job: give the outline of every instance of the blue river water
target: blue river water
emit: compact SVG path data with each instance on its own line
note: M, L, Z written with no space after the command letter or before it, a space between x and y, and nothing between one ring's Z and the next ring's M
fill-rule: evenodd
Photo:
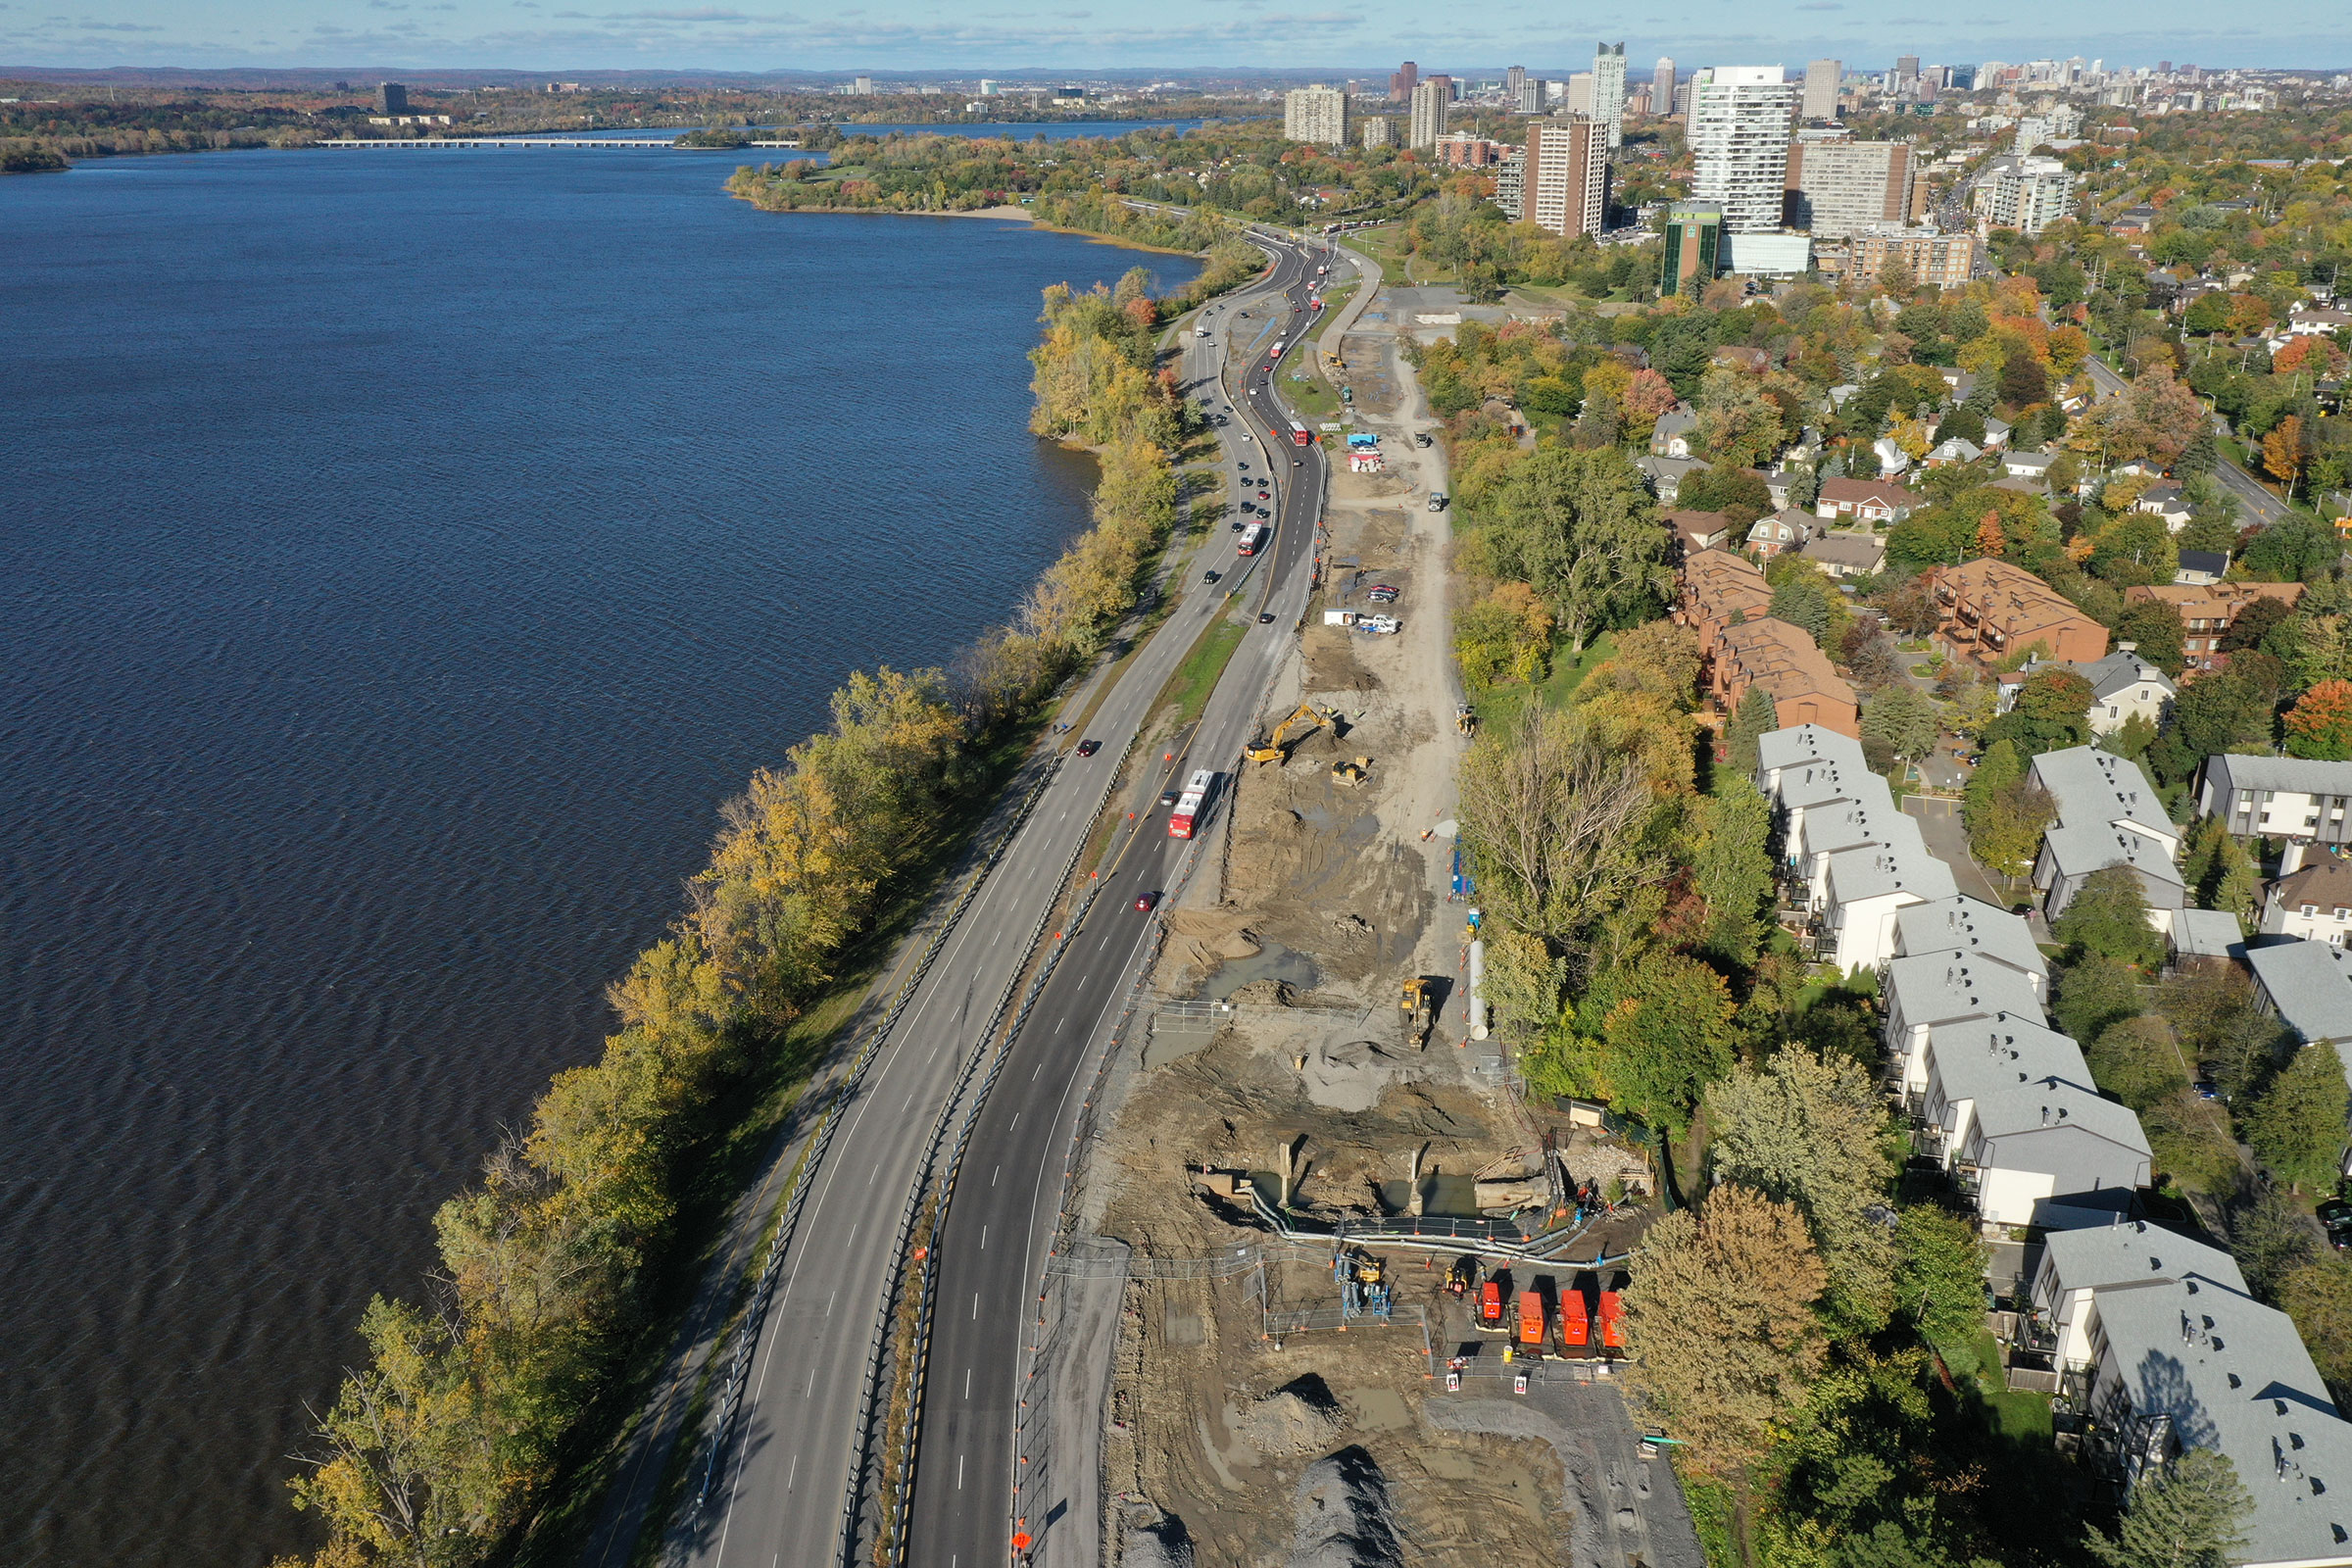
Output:
M661 151L386 154L322 151L118 160L0 182L0 1563L30 1566L258 1564L310 1539L284 1498L287 1458L360 1348L352 1326L371 1292L413 1292L431 1261L428 1216L557 1068L591 1056L608 1024L599 990L677 908L727 794L824 718L826 695L852 666L944 662L1008 609L1083 520L1090 466L1024 433L1040 289L1116 277L1138 255L998 220L765 215L720 193L736 156ZM1172 287L1192 263L1142 257Z

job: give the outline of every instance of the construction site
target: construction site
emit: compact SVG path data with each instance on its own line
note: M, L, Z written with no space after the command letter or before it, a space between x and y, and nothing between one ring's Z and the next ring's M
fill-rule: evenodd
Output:
M1108 1505L1102 1560L1132 1568L1197 1563L1340 1568L1513 1561L1700 1568L1700 1551L1661 1449L1644 1440L1620 1392L1628 1348L1616 1305L1628 1255L1658 1210L1649 1157L1613 1136L1599 1107L1524 1103L1476 1002L1477 894L1457 853L1453 779L1477 719L1454 686L1445 597L1448 525L1422 498L1444 488L1443 452L1406 438L1426 426L1385 329L1348 339L1353 407L1388 437L1386 463L1331 476L1322 587L1209 833L1211 854L1165 916L1166 939L1133 1036L1114 1057L1073 1193L1074 1226L1056 1265L1120 1293L1101 1461Z

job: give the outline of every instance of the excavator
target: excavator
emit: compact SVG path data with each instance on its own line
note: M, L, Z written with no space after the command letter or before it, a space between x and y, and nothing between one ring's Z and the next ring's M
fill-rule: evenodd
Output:
M1425 977L1414 976L1402 982L1400 1008L1406 1016L1413 1043L1418 1047L1425 1047L1434 1023L1434 1010L1430 983Z
M1337 710L1318 710L1310 703L1302 703L1275 726L1270 737L1246 749L1245 760L1255 762L1277 761L1287 764L1291 747L1326 722L1337 720Z

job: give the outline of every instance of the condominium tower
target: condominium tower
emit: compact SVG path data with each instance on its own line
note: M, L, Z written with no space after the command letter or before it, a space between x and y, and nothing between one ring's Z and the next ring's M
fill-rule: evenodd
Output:
M1419 83L1411 91L1407 145L1414 149L1433 149L1438 137L1446 133L1451 87L1448 82L1433 80Z
M1783 224L1790 135L1798 104L1799 86L1787 81L1782 67L1716 67L1693 83L1690 140L1693 155L1692 200L1721 204L1723 231L1734 234L1776 232Z
M2029 236L2038 234L2049 224L2072 215L2074 208L2073 172L2058 159L2038 157L1997 157L1976 186L1974 202L1982 229L2007 227Z
M1548 231L1569 238L1584 234L1599 235L1606 225L1608 159L1604 124L1593 118L1564 115L1529 123L1521 183L1523 218Z
M1526 67L1513 65L1506 69L1504 84L1504 92L1506 99L1515 105L1520 102L1528 75Z
M1287 140L1344 147L1348 140L1348 96L1342 89L1324 85L1312 85L1289 91L1285 98L1285 136Z
M1621 147L1626 100L1626 78L1625 44L1620 42L1613 45L1604 43L1597 46L1592 75L1591 114L1601 129L1608 149Z
M1806 68L1803 90L1802 116L1807 121L1830 121L1838 119L1838 93L1842 62L1830 59L1812 61Z
M1409 103L1413 91L1418 83L1418 70L1415 62L1405 61L1397 72L1392 74L1390 80L1389 97L1393 102Z
M1676 82L1676 64L1672 57L1660 57L1653 68L1651 86L1652 113L1659 116L1670 116L1673 111Z
M1839 133L1826 134L1804 129L1788 152L1786 221L1791 226L1810 230L1816 239L1842 238L1872 224L1902 221L1907 216L1911 189L1911 150L1908 143L1854 141Z

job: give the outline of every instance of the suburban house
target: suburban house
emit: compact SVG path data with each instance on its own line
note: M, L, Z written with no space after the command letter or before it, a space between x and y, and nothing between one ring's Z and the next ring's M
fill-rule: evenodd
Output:
M2046 482L2048 471L2055 461L2055 454L2045 451L2020 451L2012 450L2002 453L2001 464L2007 476L2032 480L2037 482Z
M2090 683L2093 699L2087 717L2093 733L2102 736L2113 734L2131 717L2137 714L2152 725L2160 725L2166 710L2177 694L2176 686L2162 670L2138 657L2134 644L2124 644L2101 659L2073 666Z
M2107 629L2034 575L1998 560L1985 558L1955 565L1935 566L1921 576L1933 594L1941 618L1936 637L1948 657L1990 664L2038 644L2049 659L2080 663L2101 659L2108 651Z
M2164 521L2169 532L2177 533L2190 521L2191 510L2179 485L2161 484L2149 487L2133 504L2133 511L2152 514Z
M1661 458L1690 459L1694 456L1690 441L1696 426L1695 416L1688 405L1681 405L1660 416L1653 427L1648 447L1650 455Z
M1883 474L1900 473L1910 466L1910 457L1891 436L1879 437L1872 445L1872 451L1877 459Z
M2128 867L2137 876L2151 911L2180 909L2187 904L2184 883L2177 862L2181 837L2138 764L2088 746L2035 755L2028 776L2053 798L2058 815L2045 831L2032 875L2048 918L2057 920L2091 873L2112 866Z
M2151 1180L2152 1154L2136 1112L2104 1097L2089 1085L2087 1071L2080 1081L2047 1074L1977 1102L1965 1137L1957 1141L1950 1162L1963 1191L1974 1195L1982 1223L1989 1227L2035 1225L2049 1205L2070 1209L2130 1202L2133 1194Z
M2013 425L1989 415L1984 417L1985 434L1983 446L1988 451L1998 451L2006 446L2013 432Z
M1936 467L1957 464L1967 464L1979 461L1984 455L1984 449L1963 437L1949 437L1932 448L1923 460L1924 466Z
M1786 509L1772 515L1760 518L1750 527L1746 536L1747 545L1760 559L1768 561L1785 552L1799 551L1812 537L1817 519L1810 514L1794 509Z
M2206 586L2222 581L2226 574L2230 560L2229 553L2180 550L2178 554L2178 564L2173 583L2181 586Z
M1882 567L1886 553L1886 539L1875 533L1833 530L1814 535L1798 553L1830 576L1840 579L1873 575Z
M2092 1288L2084 1318L2093 1359L2082 1372L2086 1462L2126 1490L2189 1446L2217 1449L2230 1456L2254 1504L2230 1561L2247 1568L2328 1568L2352 1562L2352 1424L2341 1418L2291 1318L2210 1277L2190 1272L2180 1278L2144 1278Z
M1670 508L1677 502L1681 482L1691 472L1707 470L1712 466L1702 460L1691 458L1678 458L1644 455L1635 460L1635 466L1643 473L1660 503Z
M1736 713L1751 687L1761 687L1773 697L1781 727L1817 723L1845 734L1858 736L1858 704L1852 689L1803 628L1768 615L1725 627L1708 662L1707 681L1724 713Z
M2346 808L2352 802L2352 762L2228 754L2210 757L2202 772L2197 798L2197 815L2219 815L2232 835L2289 840L2288 857L2297 857L2299 845L2341 845L2352 841L2352 829L2347 829Z
M1815 505L1816 515L1826 518L1846 518L1868 523L1891 523L1902 519L1925 503L1923 498L1889 480L1833 477L1822 480Z
M2221 652L2221 641L2243 609L2258 598L2275 598L2292 610L2302 597L2305 585L2298 583L2221 582L2199 585L2159 584L2131 586L2125 590L2126 602L2158 602L2171 605L2180 615L2183 625L2183 651L2189 664L2200 669L2222 668L2227 659Z
M2258 933L2323 943L2341 950L2352 927L2352 860L2336 853L2326 853L2269 884L2261 910Z
M1964 895L1952 899L1908 906L1896 913L1894 954L1900 957L1948 953L1965 953L2010 967L2026 977L2046 1004L2049 982L2047 964L2025 918Z
M2053 1358L2060 1368L2089 1369L2098 1355L2092 1309L2096 1291L2194 1279L2215 1288L2246 1296L2249 1290L2235 1259L2226 1250L2143 1220L2054 1230L2047 1235L2031 1286L2031 1299L2044 1326L2054 1337Z
M1914 818L1900 812L1886 825L1886 844L1851 849L1829 856L1819 900L1811 907L1813 944L1822 957L1846 971L1879 966L1892 956L1895 917L1907 906L1956 897L1957 889L1948 866L1928 851Z
M1670 510L1661 513L1661 519L1679 539L1685 559L1698 552L1729 548L1733 529L1729 517L1722 512Z

